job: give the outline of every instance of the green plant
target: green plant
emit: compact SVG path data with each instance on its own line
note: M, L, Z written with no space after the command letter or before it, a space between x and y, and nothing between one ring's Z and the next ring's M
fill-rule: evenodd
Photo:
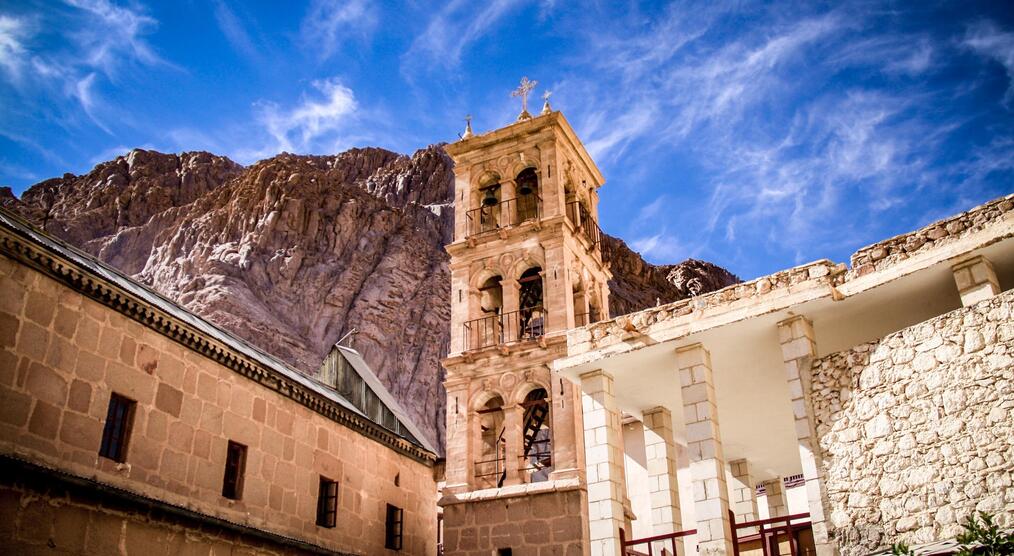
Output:
M974 513L968 516L963 524L965 531L955 538L961 544L957 556L971 556L975 555L994 556L1009 555L1014 554L1014 532L1005 532L995 523L992 515L985 512L979 512L978 517Z
M897 542L892 545L891 550L891 554L894 556L914 556L914 553L905 542Z

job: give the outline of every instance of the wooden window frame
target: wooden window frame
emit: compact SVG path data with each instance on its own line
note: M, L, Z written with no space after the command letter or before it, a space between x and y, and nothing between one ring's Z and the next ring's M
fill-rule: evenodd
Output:
M245 466L247 455L247 446L229 439L227 449L226 460L223 479L222 496L228 499L235 500L241 500L243 491L245 474Z
M127 455L137 402L129 398L113 392L110 397L108 408L99 450L99 456L120 463L125 463Z
M337 517L338 487L338 482L330 479L321 475L320 479L318 492L317 515L316 524L321 527L330 528L336 527Z
M393 550L401 550L403 545L403 509L395 506L391 504L387 504L386 508L385 529L385 548Z

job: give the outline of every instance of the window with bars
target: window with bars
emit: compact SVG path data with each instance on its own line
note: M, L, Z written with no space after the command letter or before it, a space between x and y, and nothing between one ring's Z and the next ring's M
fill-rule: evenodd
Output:
M230 440L228 444L223 483L222 496L229 499L236 500L241 499L244 479L247 448L246 446Z
M388 503L386 517L386 533L385 548L396 550L400 550L402 546L403 518L403 510Z
M112 392L109 404L100 447L99 455L117 462L122 463L126 460L127 449L135 411L136 402L118 394Z
M336 526L337 505L338 491L338 482L322 476L320 477L317 510L317 525L322 527L333 528Z

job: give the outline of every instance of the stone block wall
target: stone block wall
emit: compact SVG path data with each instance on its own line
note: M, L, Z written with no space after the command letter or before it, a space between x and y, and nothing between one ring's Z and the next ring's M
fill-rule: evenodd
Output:
M900 541L915 544L950 538L961 532L959 522L976 509L997 514L1001 523L1014 526L1014 334L1014 290L990 299L946 314L868 343L815 360L812 365L812 403L824 459L825 484L830 502L832 533L843 555L861 554Z
M436 549L436 488L431 466L404 455L191 350L149 328L5 256L0 256L0 452L220 519L335 550L363 554L384 554L386 504L391 503L404 509L404 554L434 554ZM113 391L137 401L126 461L123 465L97 456L110 396ZM242 500L228 500L221 496L228 440L248 446ZM319 475L339 481L338 527L330 529L315 525ZM114 527L122 527L122 520L104 520Z
M510 548L512 556L583 556L587 521L583 490L575 489L507 498L499 498L450 504L444 507L444 549L446 554L462 556L483 556L496 555L500 549Z

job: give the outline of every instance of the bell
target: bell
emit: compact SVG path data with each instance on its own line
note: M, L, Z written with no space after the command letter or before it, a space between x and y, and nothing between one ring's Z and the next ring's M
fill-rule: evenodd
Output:
M517 192L521 195L528 195L532 193L533 189L530 183L524 181L519 187Z
M499 202L492 188L486 190L485 195L482 201L483 206L488 207L496 206Z

